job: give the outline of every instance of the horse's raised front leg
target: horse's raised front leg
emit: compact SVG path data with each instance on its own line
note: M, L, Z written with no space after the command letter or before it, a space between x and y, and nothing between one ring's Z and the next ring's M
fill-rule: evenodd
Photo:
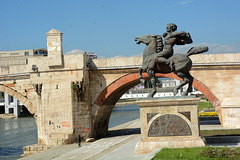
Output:
M187 94L192 92L192 88L193 78L189 72L187 72L186 75L188 77L189 81L187 90L183 92L183 95L185 96L189 95Z
M190 82L188 81L190 81L186 75L187 74L181 73L183 72L174 73L177 75L177 76L183 79L178 86L175 87L173 91L174 97L178 92L178 90L188 83Z
M156 85L156 81L155 72L152 70L148 70L147 72L150 78L153 89L151 93L149 93L148 97L153 97L156 93L157 92Z
M140 82L140 83L144 85L145 85L145 78L144 80L142 76L143 68L141 67L138 68Z

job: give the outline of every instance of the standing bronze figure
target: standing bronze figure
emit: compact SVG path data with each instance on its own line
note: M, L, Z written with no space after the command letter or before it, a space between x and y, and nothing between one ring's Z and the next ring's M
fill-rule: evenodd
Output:
M174 95L176 95L179 89L183 87L184 85L189 84L187 90L183 92L183 95L188 95L189 92L192 92L192 86L193 78L189 72L192 66L192 62L189 57L190 55L199 54L208 51L208 47L193 47L185 54L174 54L173 47L175 45L183 45L192 43L192 39L189 33L184 31L176 32L177 26L171 22L167 26L167 32L163 34L164 40L164 45L161 35L146 35L135 38L136 43L139 44L143 43L146 44L143 54L143 60L142 67L139 68L139 76L140 82L144 84L145 80L142 77L142 71L147 72L151 80L153 88L152 92L147 97L153 97L157 91L156 86L156 80L155 73L171 73L171 72L175 73L179 77L183 79L180 84L174 88Z

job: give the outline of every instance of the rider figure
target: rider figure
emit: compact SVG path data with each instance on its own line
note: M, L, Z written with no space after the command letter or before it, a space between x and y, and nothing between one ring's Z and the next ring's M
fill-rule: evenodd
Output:
M173 47L176 43L176 45L181 45L188 44L192 43L192 40L190 34L187 32L182 31L178 32L174 32L177 30L177 25L173 23L169 23L168 25L167 23L167 29L166 27L167 32L166 32L162 35L164 38L164 47L162 52L157 53L155 60L155 62L159 63L163 63L167 65L169 65L169 62L166 60L169 58L173 55L174 51L173 52Z

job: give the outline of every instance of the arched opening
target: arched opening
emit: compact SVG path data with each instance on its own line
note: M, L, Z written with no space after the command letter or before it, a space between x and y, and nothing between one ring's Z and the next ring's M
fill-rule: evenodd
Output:
M2 92L0 92L0 114L3 116L3 113L5 116L5 118L10 117L22 117L33 116L23 104L15 98L11 96L6 93Z
M124 93L132 87L140 82L138 78L138 73L134 73L123 76L112 83L103 90L95 101L96 104L100 106L107 104L115 104L117 101L122 95ZM209 100L212 103L216 110L217 112L217 108L220 106L220 102L218 99L209 89L209 88L196 79L194 79L193 83L193 87L194 87L203 93ZM156 73L156 77L164 77L171 78L179 80L182 80L174 74L173 73L167 74ZM148 74L147 73L143 73L143 78L149 78Z
M21 102L29 111L31 114L35 114L36 113L36 109L33 106L32 102L30 101L29 100L29 99L25 97L16 91L11 88L4 85L0 85L0 92L2 92L6 93L11 96L15 98Z
M37 126L36 121L34 117L31 116L29 117L14 118L8 119L1 119L0 117L0 125L1 123L0 132L0 144L1 148L0 153L0 157L2 157L8 159L16 159L20 158L20 155L23 154L23 147L28 146L26 145L36 144L38 141ZM32 103L25 97L11 88L3 85L0 85L0 92L5 93L10 96L15 98L25 106L28 111L32 114L35 114L34 109Z
M136 85L140 83L139 78L138 79L139 74L137 73L133 73L126 75L118 79L106 87L99 95L95 101L95 105L96 103L99 107L100 106L95 117L94 129L93 134L95 138L97 138L104 137L107 133L110 115L114 106L121 96L131 88ZM209 100L213 105L215 108L216 112L220 115L221 115L220 111L220 102L218 98L211 92L209 88L196 79L194 79L193 83L193 87L202 92ZM164 77L171 78L179 80L182 80L174 74L173 73L167 74L156 73L156 77ZM147 73L143 73L143 78L148 79L149 77ZM221 117L219 116L220 121L221 121Z

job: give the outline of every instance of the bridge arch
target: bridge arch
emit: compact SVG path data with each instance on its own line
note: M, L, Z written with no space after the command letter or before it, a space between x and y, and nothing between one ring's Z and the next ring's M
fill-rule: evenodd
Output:
M109 85L102 91L94 102L96 104L99 106L97 113L95 115L94 129L93 136L96 138L104 137L107 134L109 121L110 117L113 107L122 95L128 91L131 88L136 85L140 83L139 77L139 73L131 73L126 75L125 75L116 80ZM218 98L214 95L208 87L196 79L194 77L193 86L194 87L203 93L209 100L213 105L215 109L220 116L219 118L221 122L221 115L220 102ZM183 80L174 74L173 73L167 74L156 73L156 77L162 77L171 78L179 80ZM143 73L143 78L145 79L149 79L149 77L147 73Z
M122 95L123 94L128 90L134 86L140 83L139 78L138 79L139 74L137 73L131 73L119 78L105 88L99 95L95 101L96 104L100 106L107 104L107 105L111 104L115 104ZM216 109L217 108L220 106L220 102L218 98L213 94L209 88L202 83L196 79L194 77L193 86L194 87L200 91L206 96ZM173 73L167 74L156 73L156 77L163 77L177 79L177 80L181 80L181 78L180 78L174 74ZM147 73L143 73L143 78L147 79L149 77Z
M21 94L18 92L14 90L10 87L6 86L2 84L0 84L0 91L6 93L11 96L15 98L21 102L28 110L31 114L35 114L36 113L36 109L35 111L32 103L29 99L25 97Z

